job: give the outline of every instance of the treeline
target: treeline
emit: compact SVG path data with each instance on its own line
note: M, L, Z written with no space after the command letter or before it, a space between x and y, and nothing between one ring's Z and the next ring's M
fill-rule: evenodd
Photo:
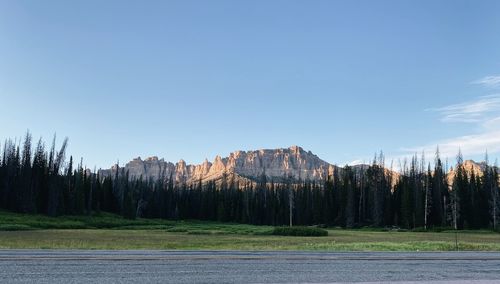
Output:
M466 169L460 153L451 180L437 153L432 167L415 156L398 174L385 168L383 154L379 155L370 166L353 168L348 166L336 172L323 182L295 181L285 177L278 182L267 180L264 173L258 182L246 182L242 184L232 175L224 175L221 180L204 183L200 182L188 185L174 182L173 177L166 177L155 180L146 180L142 178L130 178L124 168L117 168L111 176L100 176L98 171L86 169L81 161L75 166L72 156L65 163L66 138L58 151L55 147L55 137L49 151L41 139L33 148L31 135L27 133L22 144L8 139L3 145L2 158L0 166L0 207L7 210L26 213L46 214L51 216L81 214L103 211L116 213L128 218L198 219L257 224L280 225L292 223L298 225L321 224L346 227L374 226L378 227L393 226L412 228L454 227L458 229L496 228L500 209L498 168L488 165L487 160L481 172Z

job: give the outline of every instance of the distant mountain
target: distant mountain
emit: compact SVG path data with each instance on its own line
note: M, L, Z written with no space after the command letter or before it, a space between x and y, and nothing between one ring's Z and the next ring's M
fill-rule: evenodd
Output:
M473 173L477 176L481 177L484 175L484 171L486 168L486 164L483 162L478 163L472 160L467 160L463 161L463 168L469 177ZM448 183L450 186L453 184L453 180L456 172L456 168L452 168L448 173L447 175L447 179Z
M124 168L129 174L130 179L142 177L148 179L172 178L175 182L189 184L201 181L203 183L220 180L224 174L230 179L237 181L259 182L265 174L267 181L279 182L287 178L294 181L305 180L321 182L336 171L341 171L343 168L331 164L321 159L310 151L306 151L297 145L286 148L253 150L249 151L237 151L230 153L228 157L216 156L213 162L206 160L201 164L195 165L188 165L184 160L174 163L166 161L155 156L144 159L136 158L126 164ZM478 176L482 176L485 168L485 163L477 163L471 160L466 160L463 165L469 176L472 171ZM101 176L114 175L119 166L115 165L109 169L100 171ZM352 166L355 171L364 171L370 166L363 164ZM447 173L448 183L452 184L455 172L453 168ZM393 174L393 184L397 181L400 173L385 169Z
M213 180L218 180L225 174L230 177L241 180L260 181L264 174L268 180L280 181L286 178L290 178L294 180L303 180L318 181L323 180L333 173L337 167L328 163L312 153L297 146L292 146L288 148L272 149L266 149L250 151L236 151L232 153L227 157L216 156L213 162L206 160L201 164L195 165L188 165L183 159L175 164L156 157L150 157L144 160L139 157L132 160L125 165L125 171L128 171L130 177L138 177L158 179L162 177L167 178L172 177L175 181L180 183L205 182ZM111 169L105 170L101 170L101 175L109 175L116 172L117 166L115 165Z

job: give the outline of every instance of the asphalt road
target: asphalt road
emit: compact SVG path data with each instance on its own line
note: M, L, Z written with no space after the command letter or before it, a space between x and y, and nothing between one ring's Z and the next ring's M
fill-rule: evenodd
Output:
M280 283L301 282L314 283L337 282L406 282L411 281L443 283L471 283L471 280L480 280L473 283L500 283L500 253L484 252L402 253L368 253L292 252L203 251L98 251L76 250L0 250L0 283L167 283Z

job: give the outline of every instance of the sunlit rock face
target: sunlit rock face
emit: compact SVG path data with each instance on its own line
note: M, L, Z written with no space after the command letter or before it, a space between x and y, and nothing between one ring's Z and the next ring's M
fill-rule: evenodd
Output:
M182 183L205 182L219 179L224 175L230 176L241 180L260 181L265 174L267 180L281 181L285 179L300 180L320 181L325 179L335 171L336 167L324 161L309 151L305 151L301 147L293 146L288 148L272 149L265 149L253 151L236 151L232 153L227 157L216 156L213 162L206 160L201 164L197 165L188 165L182 160L175 164L153 157L143 160L139 157L134 159L126 164L124 168L129 174L129 178L157 179L165 178L166 179L171 178L177 182ZM110 175L116 173L116 165L110 169L101 171L101 175Z
M329 171L333 170L333 166L322 160L310 152L306 152L301 148L297 146L284 149L249 151L247 152L239 151L231 153L228 157L222 160L227 171L234 172L242 176L255 179L265 174L267 178L276 179L292 178L298 180L298 179L321 180L328 176Z
M230 180L243 184L247 182L260 182L265 174L266 181L282 182L286 179L291 181L306 180L320 182L333 175L335 171L342 171L342 168L329 164L312 153L297 146L287 148L273 149L264 149L252 151L235 151L227 157L216 156L212 163L205 159L203 163L196 165L188 165L183 159L176 163L167 162L155 156L144 159L136 158L126 164L122 169L129 174L129 178L139 178L156 180L161 179L171 179L177 183L183 183L188 184L212 181L220 181L224 174ZM467 160L462 163L467 176L475 175L481 177L486 166L484 163L477 163L471 160ZM100 171L101 176L114 176L118 167L114 165L111 169ZM447 174L448 185L451 187L455 173L455 169L451 169ZM387 173L392 175L393 187L398 179L399 173L386 169ZM356 171L365 171L369 165L357 165L352 167Z
M463 168L468 177L470 178L472 174L473 174L478 177L482 177L484 174L484 170L486 169L486 165L484 162L478 163L472 160L464 160L462 166ZM447 175L447 179L448 183L451 189L456 172L456 165L455 168L452 168Z

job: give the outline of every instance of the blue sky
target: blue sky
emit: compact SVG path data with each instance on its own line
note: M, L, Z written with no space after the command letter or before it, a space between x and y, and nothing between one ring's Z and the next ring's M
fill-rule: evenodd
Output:
M492 161L500 155L500 1L129 1L19 1L1 0L0 8L0 138L21 137L28 128L36 138L41 136L48 142L56 132L60 142L64 136L69 136L69 152L89 166L108 167L119 159L122 164L134 157L156 155L175 162L182 158L189 163L199 163L218 154L225 156L231 151L299 145L332 163L370 160L375 152L383 150L389 159L398 159L423 149L431 156L439 143L442 153L452 159L460 146L466 158L481 158L487 147Z

